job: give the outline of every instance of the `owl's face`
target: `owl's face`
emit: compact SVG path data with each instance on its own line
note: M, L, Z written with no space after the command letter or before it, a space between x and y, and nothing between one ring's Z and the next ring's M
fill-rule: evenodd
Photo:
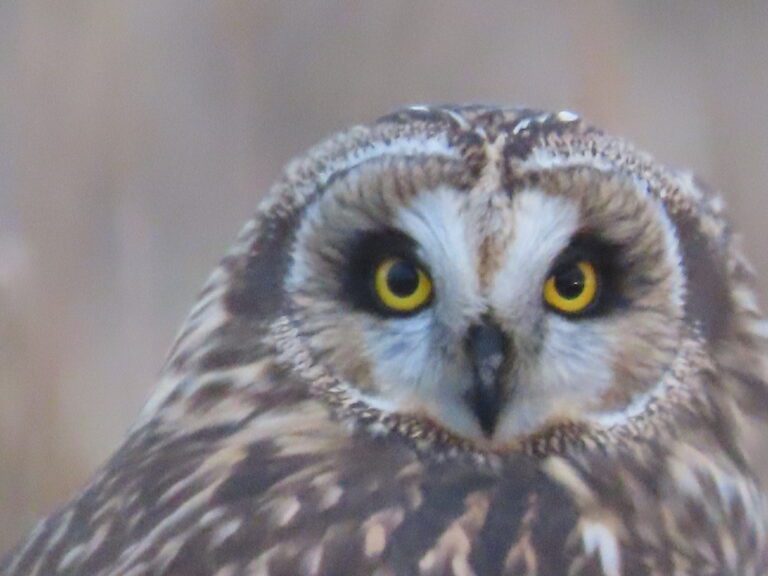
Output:
M335 170L321 194L305 208L294 242L286 287L313 357L346 383L357 400L382 412L423 418L481 446L500 447L561 422L608 421L633 409L673 366L684 337L684 282L678 236L661 202L642 182L621 172L545 154L523 161L506 158L514 136L504 133L483 145L484 157L470 178L465 159L448 159L438 154L393 154L352 162Z

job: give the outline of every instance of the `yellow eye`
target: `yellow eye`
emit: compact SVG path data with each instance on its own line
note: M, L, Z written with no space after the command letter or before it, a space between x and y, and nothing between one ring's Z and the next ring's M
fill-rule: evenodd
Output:
M375 271L374 282L375 291L382 304L392 311L402 313L414 312L429 303L432 295L432 284L428 275L419 267L407 260L400 258L387 258L379 264Z
M546 281L544 287L544 300L555 310L565 314L577 314L583 312L595 301L598 291L598 277L594 266L590 261L582 260L558 268Z

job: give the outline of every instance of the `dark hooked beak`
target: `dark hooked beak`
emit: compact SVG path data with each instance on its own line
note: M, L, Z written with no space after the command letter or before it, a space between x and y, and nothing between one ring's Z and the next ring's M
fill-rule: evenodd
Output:
M485 435L490 438L494 433L506 394L502 375L503 369L513 358L514 353L511 343L500 327L489 319L470 327L466 339L466 348L473 372L474 384L467 394L466 398L475 414Z

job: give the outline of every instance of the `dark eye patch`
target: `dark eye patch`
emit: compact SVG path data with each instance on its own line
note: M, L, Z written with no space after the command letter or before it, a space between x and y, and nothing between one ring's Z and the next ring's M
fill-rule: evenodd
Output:
M416 243L411 238L395 228L371 231L361 231L350 240L346 252L346 262L341 283L342 292L339 296L340 301L351 303L354 308L389 317L396 314L382 305L375 292L374 282L375 270L386 258L400 258L426 269L415 255Z
M628 304L623 295L623 284L625 275L622 271L620 261L620 247L589 233L583 233L575 236L554 262L547 276L556 275L562 275L563 271L575 269L578 262L587 261L593 265L598 275L598 292L594 304L578 316L580 318L600 316Z

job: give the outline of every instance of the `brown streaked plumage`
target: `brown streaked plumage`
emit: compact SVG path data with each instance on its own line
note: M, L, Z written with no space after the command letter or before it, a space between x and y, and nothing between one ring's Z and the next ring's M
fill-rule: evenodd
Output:
M334 137L292 162L205 286L175 344L155 393L122 447L74 500L40 524L0 565L1 575L404 575L768 575L768 509L764 493L750 466L747 422L764 429L768 405L764 351L768 328L754 303L750 271L722 215L720 200L689 175L666 168L622 141L584 125L573 113L475 107L412 107ZM391 252L416 259L430 273L435 293L429 305L413 314L390 314L370 302L369 261ZM543 304L541 287L563 255L577 249L591 255L601 272L599 300L582 317L560 314ZM504 358L493 366L493 404L476 403L477 363L493 354ZM473 349L466 341L480 324L489 338Z

